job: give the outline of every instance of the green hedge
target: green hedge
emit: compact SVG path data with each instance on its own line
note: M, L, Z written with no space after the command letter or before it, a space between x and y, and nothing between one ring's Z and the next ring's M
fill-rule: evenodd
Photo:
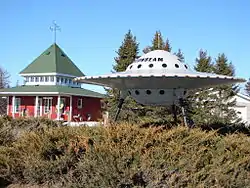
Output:
M177 127L169 129L162 127L157 127L141 128L140 126L125 124L114 125L106 128L102 127L58 127L52 124L39 129L28 129L21 134L18 138L14 139L7 144L0 145L0 175L4 180L15 183L55 186L60 187L119 187L121 188L138 187L246 187L250 185L250 138L243 134L237 134L221 135L216 133L216 131L203 131L197 128L193 129L188 129L184 127Z

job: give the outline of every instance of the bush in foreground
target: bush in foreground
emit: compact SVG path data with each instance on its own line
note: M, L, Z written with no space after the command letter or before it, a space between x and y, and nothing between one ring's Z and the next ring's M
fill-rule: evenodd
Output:
M31 130L24 133L16 140L7 145L0 146L0 176L6 180L15 183L46 185L57 187L121 187L119 188L139 187L244 187L250 185L250 140L248 136L241 134L232 134L224 136L218 134L214 131L210 131L206 132L199 129L188 129L184 127L179 127L168 129L161 127L141 128L135 125L123 124L106 127L48 127L37 130Z

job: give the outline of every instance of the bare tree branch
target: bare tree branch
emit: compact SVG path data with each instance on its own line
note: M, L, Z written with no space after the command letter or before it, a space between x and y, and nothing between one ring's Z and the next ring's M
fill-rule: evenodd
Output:
M9 81L10 75L6 70L1 67L0 68L0 89L6 88L9 87ZM6 113L7 107L7 98L4 98L0 96L0 115L6 114L7 112Z

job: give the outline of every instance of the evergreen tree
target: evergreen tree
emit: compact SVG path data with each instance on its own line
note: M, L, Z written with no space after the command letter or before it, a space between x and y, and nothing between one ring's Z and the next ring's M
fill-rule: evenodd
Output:
M1 67L0 68L0 89L6 88L9 87L9 78L10 76L8 72ZM6 98L4 98L0 97L0 115L3 114L7 113L6 112L7 106L7 102Z
M179 48L177 53L174 53L178 58L181 62L184 62L185 60L183 52L182 53L181 48L180 50Z
M245 89L246 93L250 98L250 77L247 83L246 82Z
M153 39L151 48L152 52L154 50L162 50L164 47L164 43L162 35L160 31L156 31L156 32Z
M113 72L118 72L125 71L128 65L130 64L137 58L139 49L139 45L137 41L135 36L133 36L132 32L129 30L127 34L125 34L125 36L121 46L119 48L117 52L117 57L114 58L115 62L113 66ZM125 101L123 106L123 110L121 111L119 116L119 120L123 120L135 122L137 117L139 116L135 113L138 113L138 111L133 111L133 109L137 109L135 106L137 105L135 101L130 97L128 97ZM114 88L110 89L107 89L107 93L109 97L106 102L108 105L108 110L112 120L114 118L117 108L119 97L119 90Z
M130 29L127 34L126 34L123 42L119 49L117 53L118 57L116 57L114 58L115 62L115 65L113 65L113 69L116 73L117 72L125 71L129 64L130 64L135 60L138 55L139 47L139 45L136 40L136 37L134 37Z
M205 51L201 49L199 52L199 56L200 57L196 58L195 62L196 60L196 64L194 68L197 71L202 72L206 72L211 73L213 70L213 65L211 61L211 57L207 55L207 51Z
M143 49L143 53L145 53L145 54L151 51L156 50L164 50L170 52L171 52L171 48L172 50L170 43L168 39L167 39L165 43L164 42L163 36L162 35L160 31L156 31L156 33L154 35L151 46L148 46Z
M236 101L232 98L238 91L238 87L234 85L223 85L212 88L205 88L196 90L190 98L191 98L193 110L193 118L196 124L212 124L216 123L229 124L233 122L236 123L240 121L235 111L232 107L234 106ZM234 68L232 63L228 63L228 59L226 58L225 54L219 54L216 59L214 65L211 61L211 57L207 56L207 51L200 50L198 59L196 57L196 62L195 71L213 73L230 76L234 76Z
M217 93L217 100L214 112L216 116L217 114L217 120L222 123L226 124L227 123L235 122L239 122L240 120L237 115L235 110L232 108L236 105L236 100L234 99L233 101L233 97L238 93L239 89L237 85L233 84L229 85L224 85L216 87L215 90ZM229 63L227 58L225 54L223 52L221 55L220 53L216 59L216 62L214 68L214 73L224 75L231 76L235 76L235 70L233 65L231 62Z
M197 89L191 92L193 93L189 96L188 100L191 106L192 112L192 118L197 125L205 123L206 124L210 123L213 119L212 114L212 109L214 105L215 107L216 100L210 100L212 96L211 97L211 92L210 88L205 88L201 89ZM212 57L208 56L207 51L205 51L201 49L199 52L198 56L195 61L196 63L194 67L195 70L201 72L206 72L211 73L213 70L213 63L211 62L211 58Z
M170 52L171 52L172 49L170 43L168 39L167 39L164 45L163 50Z

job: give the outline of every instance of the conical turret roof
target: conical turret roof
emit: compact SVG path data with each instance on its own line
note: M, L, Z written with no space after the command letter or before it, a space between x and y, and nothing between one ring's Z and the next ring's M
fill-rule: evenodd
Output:
M22 75L29 74L50 73L54 73L65 74L74 76L78 77L79 76L84 76L84 75L81 71L70 59L56 43L54 43L30 64L24 69L19 73Z

